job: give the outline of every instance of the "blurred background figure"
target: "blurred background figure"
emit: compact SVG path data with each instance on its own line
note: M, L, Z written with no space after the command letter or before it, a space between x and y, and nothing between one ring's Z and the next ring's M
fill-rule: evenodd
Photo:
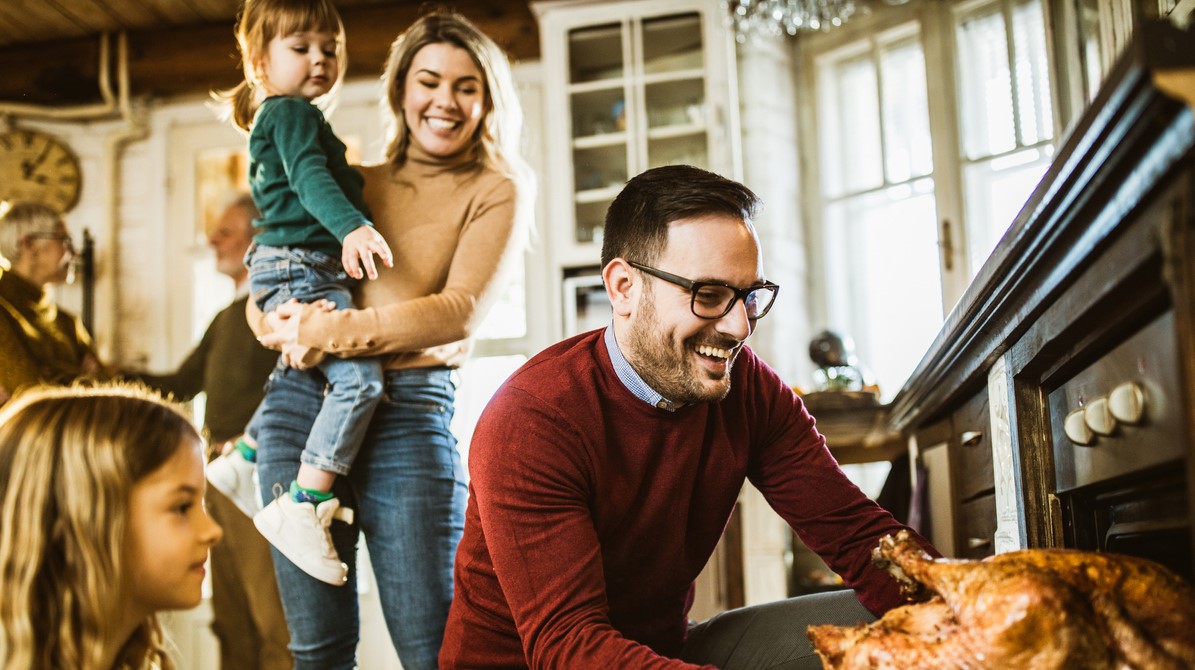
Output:
M61 216L55 211L41 204L20 203L7 207L0 204L0 258L0 325L0 405L20 388L36 384L66 384L80 377L102 374L102 370L89 333L76 316L58 307L46 287L73 282L76 253L71 237Z
M219 217L207 226L208 243L215 252L217 270L235 281L238 296L213 319L200 342L173 373L157 375L132 373L128 375L180 400L189 400L205 392L204 430L212 447L209 460L240 436L263 395L263 387L279 355L262 347L248 326L245 315L248 296L247 269L242 262L253 235L252 221L259 215L249 193L235 193ZM225 540L212 549L212 582L213 630L220 643L222 670L288 670L294 665L287 647L289 639L267 541L255 530L251 519L237 509L229 499L212 487L207 492L208 511L225 528Z

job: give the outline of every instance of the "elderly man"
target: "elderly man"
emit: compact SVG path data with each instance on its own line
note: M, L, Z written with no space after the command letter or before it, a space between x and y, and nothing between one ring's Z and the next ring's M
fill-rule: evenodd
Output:
M163 375L131 374L151 386L187 401L202 392L206 394L205 427L211 443L218 448L240 436L263 395L263 388L278 356L260 345L246 323L247 270L242 261L253 235L252 221L258 213L249 194L241 194L234 198L207 232L208 242L215 252L217 270L235 280L239 296L213 319L197 347L187 356L175 372ZM221 493L209 487L207 501L210 513L224 529L224 540L211 550L213 594L213 629L220 642L222 670L289 670L294 664L287 647L289 638L274 575L268 544L255 529L251 520Z
M23 203L12 206L0 219L0 254L8 263L8 268L0 271L0 404L21 387L42 383L67 384L80 377L100 372L101 368L89 334L77 317L58 307L46 290L48 286L72 282L75 253L70 235L59 213L41 204Z
M650 170L630 180L608 209L602 253L604 284L613 308L612 325L559 342L534 357L508 379L488 405L475 429L470 454L470 496L455 565L455 592L440 657L440 668L821 668L804 631L809 623L857 623L903 602L894 579L872 565L871 552L882 536L905 528L866 496L841 472L799 396L744 343L775 300L780 288L765 279L760 242L751 221L757 197L743 185L691 166L669 166ZM689 631L687 619L696 577L712 554L747 479L853 590L731 611Z

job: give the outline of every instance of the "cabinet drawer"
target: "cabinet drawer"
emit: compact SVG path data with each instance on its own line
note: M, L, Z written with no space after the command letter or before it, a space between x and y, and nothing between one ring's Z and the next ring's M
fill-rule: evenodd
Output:
M993 460L988 396L985 388L956 411L952 421L953 437L957 444L958 462L956 473L958 483L956 490L960 500L964 501L994 489Z
M1173 312L1168 312L1135 334L1050 394L1049 399L1052 443L1054 450L1056 487L1061 492L1123 476L1183 458L1187 442L1181 414L1182 395L1178 377L1178 357Z
M961 558L982 558L994 554L994 537L996 528L995 493L974 499L961 505L957 531L957 539L956 555Z

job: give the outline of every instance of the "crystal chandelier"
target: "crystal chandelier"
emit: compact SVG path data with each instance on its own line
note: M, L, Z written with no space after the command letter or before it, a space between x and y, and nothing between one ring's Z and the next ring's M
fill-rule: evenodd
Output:
M728 20L735 30L736 38L739 42L746 42L748 38L777 37L784 34L793 35L800 31L828 30L841 25L857 11L855 0L721 0L728 13Z

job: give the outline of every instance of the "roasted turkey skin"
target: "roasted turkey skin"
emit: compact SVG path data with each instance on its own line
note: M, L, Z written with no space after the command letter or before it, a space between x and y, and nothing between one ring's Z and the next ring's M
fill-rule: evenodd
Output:
M882 538L873 558L912 592L930 599L893 609L874 623L852 627L812 626L806 631L827 670L887 669L958 670L1006 669L1177 670L1195 668L1195 589L1161 565L1139 558L1105 553L1060 549L1028 549L977 560L933 559L905 533Z

